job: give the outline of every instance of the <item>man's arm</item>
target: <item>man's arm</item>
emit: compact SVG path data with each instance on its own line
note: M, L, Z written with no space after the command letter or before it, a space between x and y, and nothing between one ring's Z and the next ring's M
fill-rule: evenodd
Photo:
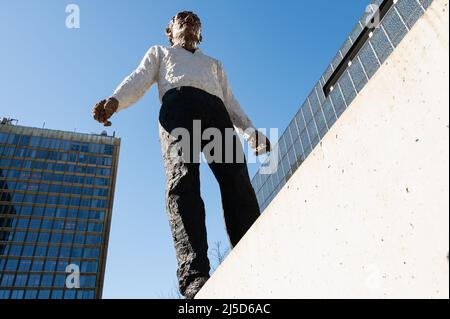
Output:
M147 52L139 65L130 75L126 77L109 98L101 101L95 105L92 112L95 120L108 126L112 124L107 120L115 113L130 106L141 98L156 80L157 73L159 69L159 60L157 47L153 45Z
M117 112L130 106L142 97L156 80L157 71L159 70L159 63L157 46L152 46L147 52L138 67L127 77L123 81L116 89L111 97L115 98L119 103Z
M270 142L266 136L257 130L234 96L222 64L219 60L218 63L218 78L223 91L224 103L227 109L231 119L238 132L243 135L253 149L256 149L256 155L262 154L268 151L271 151Z

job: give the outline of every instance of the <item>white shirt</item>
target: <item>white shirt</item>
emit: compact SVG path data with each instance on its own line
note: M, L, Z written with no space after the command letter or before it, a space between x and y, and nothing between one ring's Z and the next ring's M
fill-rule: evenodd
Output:
M155 45L148 50L137 69L128 76L123 81L116 89L112 96L119 101L119 106L117 111L127 108L139 99L149 90L153 83L157 82L158 86L160 103L162 103L162 98L167 91L173 88L183 86L190 86L198 88L218 97L223 101L229 114L233 124L239 133L254 147L256 143L251 137L249 133L244 131L248 129L255 129L254 125L245 113L237 100L236 100L228 83L226 74L220 61L206 55L198 48L192 53L184 48L180 45L176 45L167 47Z

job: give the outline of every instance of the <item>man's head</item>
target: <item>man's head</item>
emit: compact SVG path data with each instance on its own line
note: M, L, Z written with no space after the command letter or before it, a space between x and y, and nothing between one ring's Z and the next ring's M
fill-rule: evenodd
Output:
M195 49L202 40L201 29L201 22L198 16L194 13L190 11L184 11L176 14L171 20L168 25L166 29L166 34L169 40L172 45L177 44L182 45L183 47Z

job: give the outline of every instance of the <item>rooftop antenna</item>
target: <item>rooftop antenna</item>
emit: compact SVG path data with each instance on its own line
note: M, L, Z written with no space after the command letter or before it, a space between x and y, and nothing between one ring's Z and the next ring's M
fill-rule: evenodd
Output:
M5 125L13 125L13 123L14 121L16 126L18 122L18 120L17 119L13 119L5 117L1 118L0 119L0 124Z

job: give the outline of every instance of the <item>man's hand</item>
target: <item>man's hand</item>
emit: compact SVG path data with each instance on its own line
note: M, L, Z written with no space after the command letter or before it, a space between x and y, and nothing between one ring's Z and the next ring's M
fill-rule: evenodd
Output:
M106 100L103 100L99 102L93 107L92 112L94 119L100 123L104 124L104 126L111 126L112 123L108 120L117 110L119 105L119 103L117 99L111 97Z
M254 153L256 156L264 154L271 151L271 147L270 140L261 132L257 130L255 130L255 131L251 136L251 138L255 147L254 146L255 151Z

